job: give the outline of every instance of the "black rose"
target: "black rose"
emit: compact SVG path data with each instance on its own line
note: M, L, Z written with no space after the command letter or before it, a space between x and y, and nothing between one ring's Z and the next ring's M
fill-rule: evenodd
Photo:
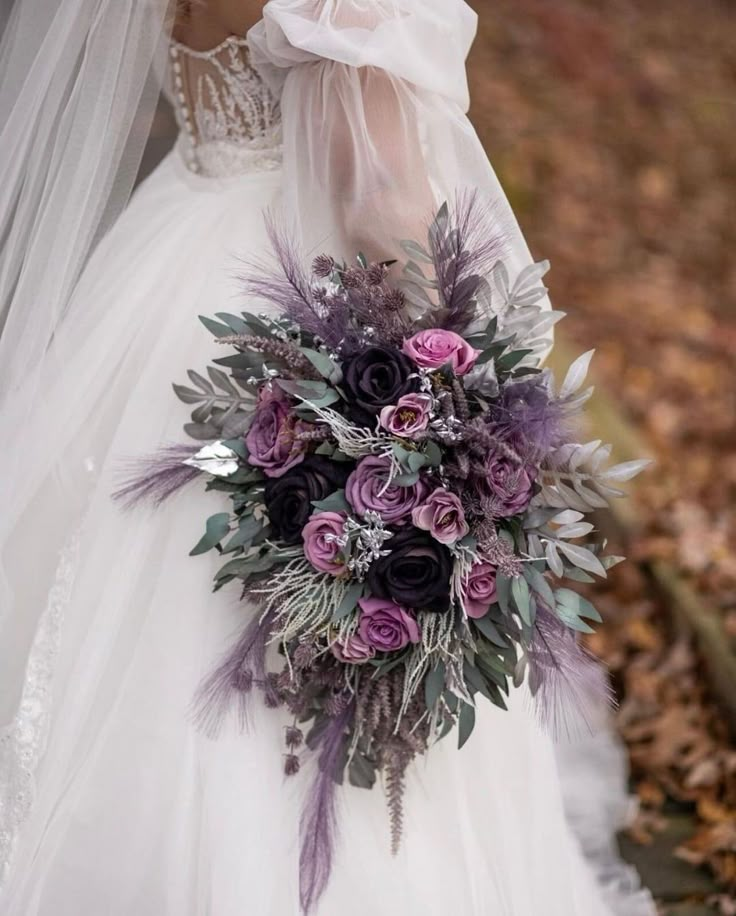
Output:
M379 597L392 599L398 604L412 608L437 612L446 612L450 605L450 582L452 567L451 554L445 546L433 539L429 533L410 526L397 531L384 545L391 553L374 561L369 570L367 580L373 594Z
M280 477L268 479L265 486L265 505L275 536L289 546L301 542L303 529L313 510L312 502L323 499L336 490L343 487L353 466L351 463L333 461L323 456L311 455Z
M356 423L373 428L375 424L375 418L385 406L394 405L402 395L419 390L420 381L418 377L409 377L416 373L416 367L406 355L394 348L381 346L372 346L342 362L343 384L349 406L348 411L350 416Z

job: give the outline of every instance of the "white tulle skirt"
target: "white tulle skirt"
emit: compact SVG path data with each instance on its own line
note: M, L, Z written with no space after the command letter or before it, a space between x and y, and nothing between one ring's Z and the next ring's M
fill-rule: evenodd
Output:
M184 380L187 367L202 369L213 355L211 338L196 316L239 309L238 260L267 250L262 211L279 198L280 172L269 171L220 182L188 174L174 152L139 189L126 213L97 251L79 287L76 306L61 334L66 339L64 371L48 383L48 401L28 434L42 430L57 456L22 517L5 559L17 572L16 615L24 615L23 601L48 601L31 653L19 711L2 739L2 848L8 862L0 910L11 916L298 916L299 813L310 772L283 777L283 715L257 705L249 733L227 732L215 742L199 736L188 719L188 705L198 683L242 624L244 610L234 591L210 592L214 559L187 557L216 498L195 484L159 510L122 511L111 500L124 460L181 438L188 410L172 395L170 381ZM654 913L649 897L616 861L610 839L627 806L619 751L605 734L591 743L593 768L575 747L558 755L533 720L522 692L516 693L508 713L482 704L474 734L460 753L450 736L414 765L408 781L403 849L392 858L383 795L346 786L340 793L340 838L332 880L318 910L320 916L395 914L466 914L470 916L636 916ZM62 548L53 588L37 571L50 543ZM596 865L585 859L580 841L599 856Z

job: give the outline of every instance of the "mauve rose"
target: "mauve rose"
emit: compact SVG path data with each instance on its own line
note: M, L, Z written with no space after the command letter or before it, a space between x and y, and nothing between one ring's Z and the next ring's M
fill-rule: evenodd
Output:
M463 538L469 531L460 499L454 494L442 488L437 488L425 500L422 504L413 510L412 515L413 524L418 528L429 531L436 540L446 544L451 544Z
M407 527L397 531L383 546L391 553L374 561L368 571L367 580L372 593L377 597L393 599L399 605L433 612L446 612L450 605L450 580L452 569L452 558L448 549L433 539L430 534L412 527Z
M480 561L474 564L471 568L467 578L463 584L464 605L468 617L476 619L484 617L493 603L497 601L496 580L496 567L484 561Z
M267 385L259 394L259 402L245 440L249 455L248 460L251 465L263 468L265 474L270 477L279 477L289 469L303 460L305 452L305 443L298 438L299 433L309 428L308 424L298 418L285 398L279 393L272 392Z
M429 421L433 400L428 394L412 393L401 397L396 405L383 408L380 414L380 424L387 430L397 436L401 437L412 438L427 428Z
M331 647L333 654L340 662L356 664L362 664L376 656L376 649L371 645L366 644L358 633L345 639L337 640Z
M421 331L404 341L403 350L417 365L424 368L437 369L449 364L457 376L464 375L472 369L481 351L474 348L455 332L443 329L429 329Z
M358 424L371 428L375 428L375 419L383 407L396 404L401 396L418 390L420 382L419 377L410 377L416 372L416 368L408 358L397 349L383 346L371 346L344 361L342 365L343 376L342 387L347 396L349 416Z
M346 463L332 461L323 456L312 455L305 458L303 462L288 470L281 477L269 479L265 484L264 500L275 538L289 545L299 544L302 539L302 531L313 511L312 502L323 499L335 491L343 487L351 466Z
M358 603L361 609L359 628L359 635L363 642L382 652L398 651L410 643L418 643L421 638L416 620L402 607L389 600L374 597L360 598Z
M342 552L343 548L338 544L336 539L342 537L344 523L347 517L346 513L326 511L313 514L302 530L305 556L316 569L336 576L345 571L345 558Z
M481 484L491 496L494 514L499 517L508 517L520 514L527 508L532 498L534 479L530 470L500 451L492 452L485 461L486 475Z
M413 485L404 487L397 484L385 485L388 478L391 465L390 459L380 456L369 456L362 459L348 478L345 491L347 500L358 515L362 516L368 511L378 512L387 524L398 524L409 520L413 509L420 504L429 491L429 486L422 477Z

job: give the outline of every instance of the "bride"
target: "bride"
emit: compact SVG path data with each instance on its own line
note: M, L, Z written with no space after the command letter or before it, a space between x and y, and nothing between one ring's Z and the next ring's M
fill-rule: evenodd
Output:
M0 302L4 327L0 344L3 513L0 519L0 854L1 910L8 916L289 916L299 913L299 818L302 777L283 782L282 719L275 710L257 710L247 735L233 729L211 742L193 728L187 709L197 684L237 629L243 611L226 591L211 594L208 558L187 558L210 498L193 491L155 512L123 513L111 500L123 459L177 439L186 411L169 392L169 381L208 359L208 339L196 316L237 308L242 260L267 251L263 212L278 209L293 226L307 254L391 256L397 239L422 237L428 217L461 186L478 188L490 202L507 239L508 262L516 271L531 261L515 221L465 114L468 104L464 65L477 19L464 0L196 0L169 9L159 0L16 0L0 58ZM635 916L654 913L653 902L613 854L612 835L626 806L618 751L604 734L558 753L536 725L519 690L505 713L486 703L471 741L462 751L443 741L414 766L407 789L407 820L402 851L391 857L381 793L343 788L339 847L331 880L315 911L321 914L461 913L470 916ZM180 130L176 147L126 204L161 83L175 110Z

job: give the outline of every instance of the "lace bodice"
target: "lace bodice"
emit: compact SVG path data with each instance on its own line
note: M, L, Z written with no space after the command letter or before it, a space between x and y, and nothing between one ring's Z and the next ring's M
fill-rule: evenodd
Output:
M187 166L193 171L209 177L227 177L258 169L279 167L281 156L281 126L278 102L254 68L250 65L246 40L232 35L211 51L195 51L173 40L170 47L170 64L169 96L174 108L181 133L180 144Z

